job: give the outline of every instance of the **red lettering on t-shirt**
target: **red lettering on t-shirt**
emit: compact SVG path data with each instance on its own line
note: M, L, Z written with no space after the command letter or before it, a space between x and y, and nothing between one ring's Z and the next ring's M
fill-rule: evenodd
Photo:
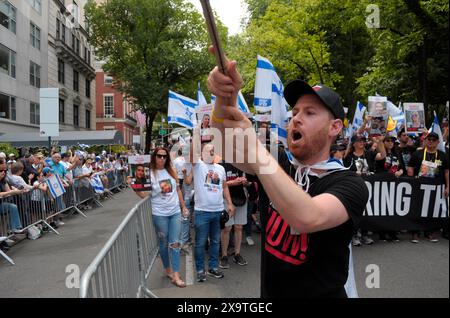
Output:
M265 249L266 251L279 259L294 265L300 265L306 261L306 254L308 247L308 234L292 235L288 229L290 227L287 223L279 214L276 210L269 206L268 214L269 212L269 218L266 229L266 240Z

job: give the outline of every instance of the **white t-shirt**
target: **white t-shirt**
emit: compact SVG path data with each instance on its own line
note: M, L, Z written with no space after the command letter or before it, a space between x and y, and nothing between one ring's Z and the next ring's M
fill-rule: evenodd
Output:
M155 175L152 171L151 174L152 189L151 193L152 214L159 216L170 216L177 213L181 213L179 200L177 190L176 180L168 173L166 169L161 170L156 170Z
M173 163L176 169L178 176L179 179L184 179L183 172L182 174L182 169L185 165L185 158L182 156L180 156L173 160Z
M220 164L207 164L202 161L200 161L193 166L193 171L195 195L195 210L214 212L218 212L224 210L223 197L223 183L226 178L225 169Z

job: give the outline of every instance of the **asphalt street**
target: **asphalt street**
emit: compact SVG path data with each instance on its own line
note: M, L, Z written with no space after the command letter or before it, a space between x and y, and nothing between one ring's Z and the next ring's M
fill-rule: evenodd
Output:
M61 235L49 233L34 241L26 240L12 247L8 254L16 263L15 267L0 258L0 297L66 297L70 298L78 297L78 288L67 288L66 283L68 275L66 271L68 265L76 264L81 275L129 211L140 200L129 189L103 202L104 207L87 211L88 219L83 218L79 215L74 215L64 220L66 224L58 229ZM359 296L363 298L449 298L449 240L442 239L437 243L422 241L418 244L411 244L406 235L402 235L400 243L377 242L373 245L353 248L356 282ZM149 278L148 284L158 297L196 298L201 297L226 298L259 298L260 282L260 259L258 233L252 233L256 245L250 246L243 244L241 254L248 260L248 265L242 266L230 262L231 268L224 270L225 276L222 280L209 277L205 283L196 283L192 251L182 257L181 271L188 284L187 288L177 288L164 276L161 261L157 260ZM372 286L371 281L374 268L379 270L379 286Z

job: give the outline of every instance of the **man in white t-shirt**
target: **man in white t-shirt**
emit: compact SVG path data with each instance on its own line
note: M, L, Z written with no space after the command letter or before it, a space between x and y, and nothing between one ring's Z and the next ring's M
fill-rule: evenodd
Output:
M205 255L205 246L209 236L210 240L208 270L207 274L216 278L224 278L223 274L219 269L219 258L220 236L221 231L220 222L221 214L224 209L224 198L227 204L227 211L230 216L234 216L235 208L232 202L226 180L225 169L221 165L213 163L214 157L214 148L212 144L207 144L203 147L202 156L202 160L193 163L193 167L190 174L186 177L185 182L189 185L194 177L195 203L194 209L195 219L195 229L196 233L195 244L195 260L197 275L197 282L204 282L206 279L206 275L204 263Z

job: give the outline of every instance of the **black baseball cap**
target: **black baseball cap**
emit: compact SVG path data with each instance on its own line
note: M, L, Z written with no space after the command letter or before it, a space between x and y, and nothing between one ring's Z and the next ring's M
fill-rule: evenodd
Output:
M332 113L336 119L340 119L344 122L345 114L340 98L340 97L337 93L325 85L319 84L312 87L306 82L302 80L294 80L287 84L284 90L284 96L286 100L291 107L294 107L300 97L306 94L311 94L317 96L322 102Z
M433 137L437 139L439 139L439 135L435 132L432 132L428 133L426 137L427 139L431 137Z

